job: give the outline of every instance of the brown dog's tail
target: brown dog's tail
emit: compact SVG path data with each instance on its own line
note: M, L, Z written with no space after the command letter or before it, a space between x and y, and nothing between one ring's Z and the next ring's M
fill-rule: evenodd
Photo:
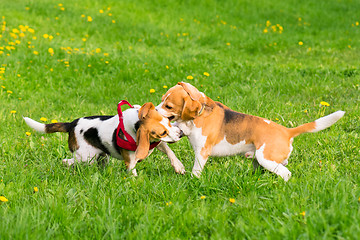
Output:
M36 121L32 119L27 117L23 117L25 121L30 127L39 132L45 133L64 132L69 132L71 129L72 128L71 123L60 123L44 124Z
M329 127L338 121L345 113L344 111L338 111L331 114L318 119L313 122L308 123L301 125L297 127L288 129L291 136L291 137L295 137L303 133L310 132L316 132L320 131Z

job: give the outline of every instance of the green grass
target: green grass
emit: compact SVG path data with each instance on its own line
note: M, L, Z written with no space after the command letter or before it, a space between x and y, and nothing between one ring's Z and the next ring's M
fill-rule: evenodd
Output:
M0 1L0 30L6 20L6 28L0 35L0 63L4 69L0 80L0 194L9 200L0 204L0 239L268 239L357 239L360 235L359 176L360 90L359 83L360 49L359 2L347 0L315 1L198 1L87 1ZM190 174L195 156L186 138L170 146L185 166L188 173L182 177L174 172L167 157L156 151L147 159L137 165L139 176L134 178L126 172L124 163L113 158L107 167L78 165L72 169L63 167L61 160L70 157L65 134L42 135L29 129L22 120L22 116L67 121L84 116L103 114L116 114L116 104L123 98L136 105L151 101L157 105L166 91L163 86L171 87L179 81L188 81L212 98L220 101L235 110L267 118L289 127L308 122L340 109L346 111L346 116L329 129L315 134L300 135L294 142L294 150L288 165L293 177L286 183L274 174L259 171L253 174L251 161L239 156L209 159L201 179L193 179ZM20 29L19 24L34 29L34 33L24 32L25 36L15 39L9 34L15 29ZM329 102L329 107L319 107L321 101ZM52 40L44 38L44 33L53 36ZM53 57L48 51L49 47L55 51ZM263 33L269 20L268 33ZM12 43L16 49L6 50ZM234 205L229 202L230 198L236 199ZM87 22L87 16L92 16L92 22ZM34 186L40 190L34 194ZM186 79L190 74L194 80Z

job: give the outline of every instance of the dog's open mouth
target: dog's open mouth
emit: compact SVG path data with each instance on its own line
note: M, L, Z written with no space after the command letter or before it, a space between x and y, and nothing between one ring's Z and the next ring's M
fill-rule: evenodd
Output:
M170 116L172 117L168 117L169 121L171 121L176 117L174 116Z

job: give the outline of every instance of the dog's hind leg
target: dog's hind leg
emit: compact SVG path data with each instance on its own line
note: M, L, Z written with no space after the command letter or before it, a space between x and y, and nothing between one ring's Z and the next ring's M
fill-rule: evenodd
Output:
M291 176L291 172L282 164L275 161L266 159L264 156L264 154L265 144L256 150L255 156L259 164L266 169L280 176L286 181L288 181L289 180Z

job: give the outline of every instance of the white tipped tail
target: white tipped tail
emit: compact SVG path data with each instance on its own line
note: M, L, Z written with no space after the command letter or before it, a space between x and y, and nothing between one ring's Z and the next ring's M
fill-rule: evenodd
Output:
M315 129L314 129L310 132L316 132L320 131L329 127L335 123L342 117L344 116L345 112L343 111L338 111L323 117L316 120L315 121Z
M23 118L25 121L27 125L28 125L35 130L39 132L46 133L45 126L45 124L43 124L32 119L27 117L23 117Z

